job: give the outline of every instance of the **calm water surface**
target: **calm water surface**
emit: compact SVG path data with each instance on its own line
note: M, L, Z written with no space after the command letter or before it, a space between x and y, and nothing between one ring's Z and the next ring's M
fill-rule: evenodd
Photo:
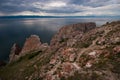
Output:
M38 36L40 37L42 42L46 42L49 43L51 39L51 38L61 27L65 25L70 24L81 22L96 22L97 26L99 26L107 22L115 21L116 20L120 20L119 18L83 18L85 19L77 18L44 18L24 19L20 18L22 19L0 19L0 60L8 60L8 58L10 51L11 48L14 43L18 43L22 48L24 42L26 38L30 36L32 34L40 35Z

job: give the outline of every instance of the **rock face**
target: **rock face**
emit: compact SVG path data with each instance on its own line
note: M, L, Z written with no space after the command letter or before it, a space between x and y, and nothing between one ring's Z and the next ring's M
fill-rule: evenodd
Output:
M58 49L61 45L62 46L66 45L66 41L68 46L70 46L68 45L73 46L74 45L76 41L82 37L84 33L95 28L96 26L97 25L93 22L88 22L90 23L81 23L69 25L67 25L61 28L57 34L53 37L50 44L51 48L57 49L58 46Z
M59 30L59 31L52 39L50 45L50 47L46 47L49 45L39 43L41 46L36 47L36 45L34 48L29 45L32 43L32 41L30 38L30 44L29 43L29 39L27 43L25 43L25 46L28 45L28 47L22 49L24 54L29 51L26 49L38 51L36 49L36 48L42 50L41 53L44 53L36 56L31 55L34 59L31 59L31 56L26 61L26 59L20 62L20 65L22 62L22 70L18 69L16 70L12 70L17 74L13 74L11 79L7 79L10 80L14 80L16 79L16 75L21 77L17 78L17 80L120 80L120 21L117 21L115 22L108 23L100 27L96 27L94 23L81 23L65 26ZM13 65L12 68L9 68L10 70L15 66L15 69L16 65ZM39 41L35 39L38 43L40 42ZM6 76L5 75L5 80L6 80ZM17 67L19 67L19 65L17 65ZM11 77L10 75L8 78ZM35 44L37 44L36 41ZM14 49L13 52L15 51Z
M35 35L32 35L28 38L27 38L22 49L20 54L23 55L25 54L23 53L26 53L30 51L37 50L40 48L41 44L39 36Z

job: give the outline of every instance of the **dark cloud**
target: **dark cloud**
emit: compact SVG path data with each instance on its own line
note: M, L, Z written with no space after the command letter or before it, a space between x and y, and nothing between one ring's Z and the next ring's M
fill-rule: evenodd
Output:
M1 0L0 3L0 15L15 15L22 14L20 15L29 14L33 15L32 14L32 13L35 14L51 15L52 12L52 15L57 14L55 13L62 14L60 13L67 15L74 13L74 15L80 15L84 13L87 14L91 13L92 15L91 9L96 10L95 12L97 12L97 9L98 7L103 9L104 11L104 8L102 7L104 7L115 4L116 8L119 8L120 2L119 0ZM119 14L117 10L119 9L113 9L112 7L112 10L109 8L107 9L110 11L115 10L115 12L110 14L113 15L119 15ZM101 15L107 14L106 12L102 14ZM100 13L99 10L98 12ZM29 12L27 13L24 12Z

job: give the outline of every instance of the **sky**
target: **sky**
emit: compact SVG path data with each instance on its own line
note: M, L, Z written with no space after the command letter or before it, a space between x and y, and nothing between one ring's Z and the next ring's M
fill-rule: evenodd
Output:
M25 15L31 15L48 16L120 16L120 0L0 0L0 16L8 16Z

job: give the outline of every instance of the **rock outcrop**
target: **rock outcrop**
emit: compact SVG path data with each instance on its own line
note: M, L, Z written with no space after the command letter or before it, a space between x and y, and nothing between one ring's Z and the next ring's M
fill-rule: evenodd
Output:
M48 45L49 44L45 43L42 44L40 40L39 36L35 35L32 35L28 38L27 38L22 49L16 44L14 44L11 50L11 53L9 57L10 59L9 63L10 61L10 63L17 60L21 57L26 55L27 54L31 54L29 53L39 50L37 51L42 51L46 50L47 47L48 49Z
M34 50L38 50L40 47L42 43L41 44L39 36L35 35L32 35L28 38L27 38L22 49L20 53L20 55L24 55L24 54Z
M87 31L94 29L96 26L97 25L93 22L90 22L86 23L80 23L69 25L67 25L61 28L58 32L52 39L50 44L51 48L56 49L60 47L61 46L67 45L70 46L68 45L72 46L76 43L75 42L81 38L85 32L89 32Z

